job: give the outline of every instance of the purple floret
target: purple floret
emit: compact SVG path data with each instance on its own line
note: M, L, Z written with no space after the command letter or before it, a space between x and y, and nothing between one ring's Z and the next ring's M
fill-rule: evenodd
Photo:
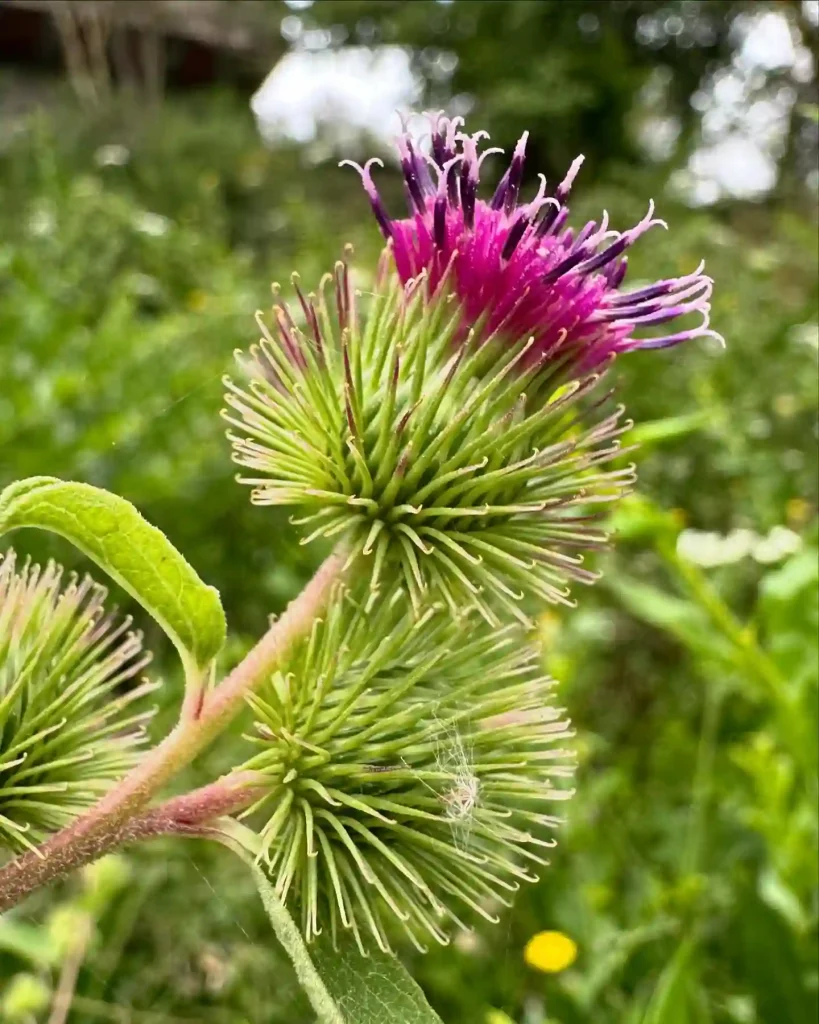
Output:
M465 332L484 317L484 331L516 340L534 338L530 356L542 359L574 352L585 370L599 365L613 355L641 348L665 348L696 337L721 337L708 328L712 280L702 273L702 264L690 275L664 280L631 292L620 291L627 272L627 250L646 230L666 223L654 217L654 203L639 223L623 233L609 229L605 212L600 223L589 222L578 232L567 226L568 208L565 201L584 158L578 157L552 195L547 195L547 182L542 175L537 195L529 202L520 202L527 133L518 142L509 165L489 203L478 197L481 162L497 149L478 150L485 131L470 135L461 132L462 118L431 117L431 154L422 153L415 137L407 130L397 140L410 215L403 219L390 218L371 176L374 158L358 169L379 225L390 246L398 274L405 283L426 275L432 294L445 281L462 302ZM698 321L692 326L659 336L645 332L692 314Z

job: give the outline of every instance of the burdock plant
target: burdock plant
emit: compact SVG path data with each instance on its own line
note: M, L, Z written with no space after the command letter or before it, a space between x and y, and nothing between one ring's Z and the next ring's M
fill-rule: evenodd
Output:
M710 280L697 268L685 276L626 291L627 250L648 230L659 225L651 204L643 221L622 233L592 221L577 231L568 226L567 198L581 159L551 193L543 179L534 198L521 199L526 135L490 199L479 196L482 134L463 134L460 120L434 116L426 139L404 132L398 146L409 210L403 220L390 217L372 180L372 160L358 170L387 245L364 289L347 253L312 293L293 275L291 296L257 317L262 338L239 362L225 400L233 453L256 504L288 506L304 543L320 539L334 548L309 584L238 665L218 682L216 667L227 628L218 595L127 501L90 486L42 477L14 483L0 495L0 532L35 526L65 535L159 622L179 651L186 684L178 725L153 749L138 755L146 715L139 637L103 609L103 591L88 581L62 581L59 568L22 565L7 551L0 570L0 851L0 909L120 844L167 833L218 839L247 861L274 927L322 1021L355 1023L380 999L390 1020L437 1020L394 956L407 941L422 951L484 921L496 921L519 889L547 866L562 803L572 794L572 729L542 671L530 621L540 601L573 605L575 585L596 580L593 551L607 543L605 513L634 480L620 437L631 428L605 379L612 362L635 348L663 348L709 333ZM160 791L242 712L248 721L234 770L201 788L162 802Z

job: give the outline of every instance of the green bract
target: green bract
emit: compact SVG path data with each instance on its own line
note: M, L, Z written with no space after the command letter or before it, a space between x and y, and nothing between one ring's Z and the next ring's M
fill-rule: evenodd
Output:
M407 589L417 614L431 598L444 600L454 614L470 603L495 625L501 608L526 621L519 603L528 595L569 604L569 581L592 582L597 576L583 566L583 550L598 546L607 539L588 514L591 506L617 498L632 481L632 467L603 471L600 466L621 454L618 437L630 424L620 424L620 407L596 420L587 417L608 395L589 401L600 374L571 379L566 358L533 358L532 339L487 338L479 322L463 337L461 311L444 284L431 296L422 277L405 288L384 263L374 293L366 296L366 316L359 315L346 264L337 264L332 303L324 295L333 278L325 278L320 299L299 293L304 328L297 327L286 304L275 304L273 333L258 316L264 336L245 365L250 379L245 388L228 381L229 421L242 432L232 437L235 461L255 473L242 481L254 485L253 502L264 505L293 505L304 511L294 522L306 527L305 543L315 537L346 537L353 558L366 559L374 592L396 575Z
M495 911L544 863L544 851L555 844L548 834L558 823L549 806L572 795L567 782L573 771L573 754L563 743L572 734L562 712L550 703L552 683L540 670L538 654L517 624L493 630L472 614L455 619L433 607L418 618L409 613L406 595L400 589L368 611L338 592L327 613L263 689L248 699L255 713L257 754L239 770L257 770L268 778L269 790L248 813L270 812L261 833L261 856L267 863L279 898L297 908L308 941L329 928L332 937L349 928L362 949L374 940L386 952L394 926L400 926L420 949L429 938L446 944L450 925L478 915L497 921Z
M150 683L131 684L149 660L138 634L131 632L129 618L116 622L104 609L105 590L86 578L80 581L72 577L63 587L62 569L50 563L45 569L26 563L18 572L14 552L0 556L0 860L3 848L32 847L47 834L62 827L91 804L135 762L149 712L132 712L131 704L153 687Z

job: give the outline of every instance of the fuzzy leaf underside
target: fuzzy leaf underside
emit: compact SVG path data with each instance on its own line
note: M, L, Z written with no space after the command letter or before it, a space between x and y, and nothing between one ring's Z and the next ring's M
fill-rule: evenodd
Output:
M133 505L123 498L87 484L63 481L53 477L33 477L10 485L0 493L0 536L14 529L37 528L55 533L65 538L92 560L143 607L160 625L177 648L186 667L201 671L212 661L223 645L226 633L226 623L218 592L205 584L160 530L146 521Z
M441 1020L427 1003L420 988L397 959L379 951L373 951L366 957L361 956L351 938L342 937L335 949L329 939L308 945L262 869L250 861L253 875L264 906L278 939L285 948L294 966L298 979L323 1024L441 1024Z
M379 950L371 950L367 957L362 957L351 938L339 939L338 949L334 949L330 940L321 939L310 946L313 961L327 988L341 1011L345 1024L385 1024L399 1021L403 1024L441 1024L441 1020L428 1004L420 987L396 958Z

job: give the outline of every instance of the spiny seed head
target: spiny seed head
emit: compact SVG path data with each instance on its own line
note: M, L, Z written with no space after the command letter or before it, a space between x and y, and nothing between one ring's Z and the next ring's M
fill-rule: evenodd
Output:
M374 942L389 951L389 936L400 928L420 950L430 938L446 944L451 924L462 926L476 915L495 922L497 905L507 905L522 882L535 880L559 821L550 805L569 797L574 755L564 744L572 734L562 711L551 705L552 681L541 673L538 654L517 624L494 630L470 613L458 620L431 607L419 620L408 613L405 595L399 589L369 612L337 592L328 612L269 682L248 700L255 713L257 754L241 768L266 775L269 790L247 814L268 813L261 834L262 853L281 899L297 908L307 940L329 929L333 937L349 928L362 950Z
M91 804L135 762L149 712L133 713L131 705L153 687L148 683L131 684L150 659L141 649L141 636L131 631L129 618L116 622L104 609L105 590L88 579L71 578L63 585L62 570L51 562L44 568L26 563L18 570L13 550L0 555L0 851L32 848L48 834L62 827Z
M591 582L597 577L583 565L583 552L606 543L592 510L620 496L633 480L633 467L600 468L622 455L618 438L631 424L621 422L622 408L599 411L608 398L598 373L574 376L566 371L572 360L533 357L533 339L487 335L479 321L465 338L459 336L463 310L445 278L433 293L425 276L405 286L383 261L374 292L365 297L353 291L346 262L324 280L319 298L304 295L296 284L302 324L282 301L274 305L271 328L259 317L263 338L242 361L247 380L241 384L226 380L235 461L253 473L239 479L254 486L252 500L259 505L291 505L301 510L293 521L306 529L302 544L319 537L345 537L352 555L369 573L373 592L400 578L418 612L430 600L443 599L453 612L475 604L491 623L503 608L525 621L519 602L527 595L569 604L569 581Z

